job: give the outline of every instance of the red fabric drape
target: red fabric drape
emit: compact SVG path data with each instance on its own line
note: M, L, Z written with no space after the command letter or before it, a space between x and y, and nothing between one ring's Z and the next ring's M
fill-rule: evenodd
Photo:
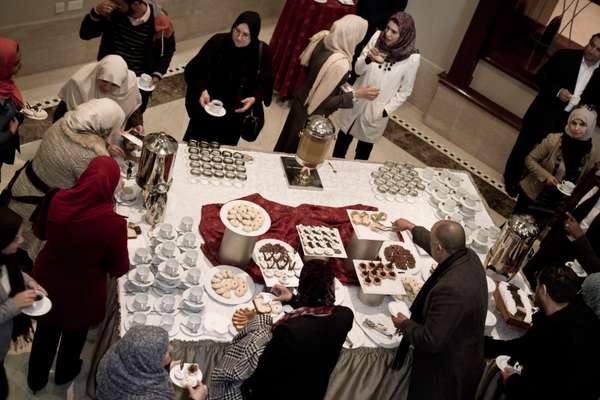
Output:
M296 228L297 224L312 225L321 225L338 228L345 246L349 243L353 230L345 209L372 210L377 208L358 204L340 207L332 207L304 204L294 207L284 205L265 199L258 194L253 194L241 199L258 204L267 211L271 219L271 229L257 239L273 238L278 239L290 244L295 249L299 250L301 246ZM219 215L222 204L210 204L202 207L201 220L199 230L205 242L202 246L202 250L209 260L215 265L219 264L218 258L219 248L225 229ZM346 269L343 259L330 258L329 264L334 269L336 277L344 284L359 284L354 271L350 272ZM264 283L259 267L252 261L245 269L256 282Z

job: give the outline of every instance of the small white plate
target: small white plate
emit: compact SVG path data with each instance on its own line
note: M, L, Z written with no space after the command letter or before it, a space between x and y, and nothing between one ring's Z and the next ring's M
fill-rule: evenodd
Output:
M45 110L40 107L39 106L37 111L36 112L33 108L29 108L25 107L20 112L26 117L33 120L44 120L48 118L48 114Z
M563 194L567 196L571 196L573 191L569 191L564 188L562 184L558 184L560 185L556 186L557 190Z
M34 310L33 305L28 307L21 310L23 314L25 314L31 316L40 316L44 315L50 311L52 307L52 303L50 299L46 296L44 296L42 300L38 300L41 302L40 306L35 309Z
M393 301L388 303L388 310L390 313L390 315L395 316L399 313L401 313L410 319L411 313L407 304L401 301Z
M184 382L184 380L178 379L175 375L177 371L181 371L180 364L174 364L170 370L169 375L172 382L177 386L181 388L186 388L187 382ZM192 384L192 387L196 387L202 380L203 375L199 368L198 371L191 377L195 380L195 384ZM193 363L184 363L184 371Z
M514 366L516 367L510 367L508 364L509 359L510 361L510 356L506 355L499 355L501 356L497 356L495 362L497 367L503 372L504 368L509 367L514 369L516 373L520 374L522 370L522 367L518 365L518 363Z
M180 331L184 334L191 337L198 337L203 335L204 333L202 329L202 327L200 327L196 333L192 332L188 327L183 324L185 323L181 323L179 326Z
M223 107L222 107L217 111L213 111L208 105L204 107L204 110L210 115L214 117L222 117L226 115L226 109Z
M168 239L166 238L164 238L157 232L155 236L152 237L160 243L163 243L168 241L172 241L174 242L177 240L178 236L177 232L174 230L172 233L172 237Z
M179 306L181 302L181 298L179 296L175 296L175 300L174 309L170 312L166 312L161 309L162 299L157 299L154 302L153 308L158 314L163 315L175 315L178 311Z

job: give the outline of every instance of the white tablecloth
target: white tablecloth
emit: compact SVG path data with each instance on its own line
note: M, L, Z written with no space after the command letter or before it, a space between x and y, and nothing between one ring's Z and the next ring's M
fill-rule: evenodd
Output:
M295 206L305 203L332 206L342 206L359 203L376 207L387 213L390 221L402 217L428 228L438 220L434 209L427 200L427 195L423 194L410 203L385 200L375 194L370 183L370 173L378 168L380 164L350 161L332 160L331 162L337 173L326 163L318 168L324 187L322 191L289 189L278 154L247 151L255 160L246 165L248 180L243 187L208 184L193 182L187 170L187 152L183 144L178 151L173 176L173 182L168 195L168 203L164 221L178 225L181 217L192 216L196 228L199 222L201 207L206 204L222 203L252 194L257 192L266 199L291 206ZM347 306L363 314L387 313L388 299L378 307L365 306L357 298L358 287L346 286L339 289L336 295ZM140 204L135 207L118 206L118 213L128 216L129 221L141 224L143 234L136 239L129 241L130 257L137 248L150 245L147 233L150 228L143 220L143 211ZM126 308L125 301L134 295L125 291L126 276L118 280L121 320L120 331L121 337L126 331L126 323L132 314ZM235 307L223 305L204 294L205 312L216 314L230 321ZM190 337L178 330L173 338L186 341L205 339L220 341L230 341L232 337L229 333L224 335L209 331L209 327L204 327L204 333L198 337ZM498 316L499 322L493 336L509 338L521 334L502 322ZM481 198L467 173L453 172L462 178L461 187L477 198ZM483 206L473 220L478 226L490 226L494 223ZM377 347L355 324L356 334L363 338L364 346ZM205 276L212 264L202 254L199 263ZM158 325L160 318L159 313L151 312L147 323ZM176 317L176 324L180 324L187 316L180 312ZM430 266L433 260L426 256L426 260ZM264 287L257 284L257 293ZM414 250L415 257L420 257ZM157 296L151 294L155 301Z

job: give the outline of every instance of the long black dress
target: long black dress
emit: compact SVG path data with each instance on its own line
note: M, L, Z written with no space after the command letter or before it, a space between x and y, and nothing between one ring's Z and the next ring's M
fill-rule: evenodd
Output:
M291 153L295 153L299 143L299 138L298 134L303 127L309 115L304 104L322 66L333 53L325 47L322 40L315 49L311 57L307 71L307 77L300 92L293 100L290 111L278 140L273 151ZM352 93L346 93L340 88L349 79L349 74L340 81L336 88L316 109L311 115L321 115L328 116L334 112L341 108L353 108Z
M235 47L230 33L214 34L198 53L187 65L184 74L187 85L185 104L190 120L184 139L186 141L191 139L213 141L228 145L236 145L241 135L241 126L243 117L249 113L236 113L235 109L242 108L241 100L248 97L255 97L254 112L259 114L263 112L262 103L268 106L272 98L271 50L267 44L263 43L263 49L260 76L257 80L258 56L258 40L245 47L239 48ZM227 113L224 117L214 117L208 114L201 106L199 102L200 96L204 90L208 90L211 100L221 100Z

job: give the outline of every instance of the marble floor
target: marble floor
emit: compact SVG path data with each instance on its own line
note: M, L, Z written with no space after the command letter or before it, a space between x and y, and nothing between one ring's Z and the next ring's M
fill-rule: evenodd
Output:
M511 200L502 193L500 173L479 161L443 138L424 124L422 112L415 107L407 103L396 112L385 136L376 144L370 157L370 161L394 160L413 164L417 166L431 165L465 169L472 174L489 205L493 205L500 213L488 206L488 209L497 224L503 223L507 208L510 209ZM95 343L96 332L91 331L83 354L84 364L82 373L72 383L60 386L54 385L51 377L48 386L35 396L27 389L26 380L28 357L28 348L12 350L5 360L11 391L10 399L87 399L85 392L85 382L87 378L92 350ZM154 101L145 113L145 128L146 132L164 131L181 141L187 125L188 119L182 97L166 98L164 102ZM17 82L23 92L25 98L31 103L49 101L45 104L50 107L56 104L55 96L63 82L81 66L74 66L28 76L18 77ZM276 97L272 105L266 109L266 124L258 139L252 143L241 141L240 146L244 148L269 151L273 148L288 113L289 106ZM205 36L200 38L177 43L178 50L172 62L170 76L175 77L182 72L182 67L195 55L199 48L209 37ZM22 146L22 152L14 166L3 166L2 171L2 184L6 184L13 172L23 164L25 160L32 158L39 144L39 140L34 140ZM274 26L274 21L266 21L261 36L263 40L268 41ZM347 158L354 154L354 143L349 150ZM430 158L424 158L422 154L431 154ZM485 195L489 190L490 196Z

